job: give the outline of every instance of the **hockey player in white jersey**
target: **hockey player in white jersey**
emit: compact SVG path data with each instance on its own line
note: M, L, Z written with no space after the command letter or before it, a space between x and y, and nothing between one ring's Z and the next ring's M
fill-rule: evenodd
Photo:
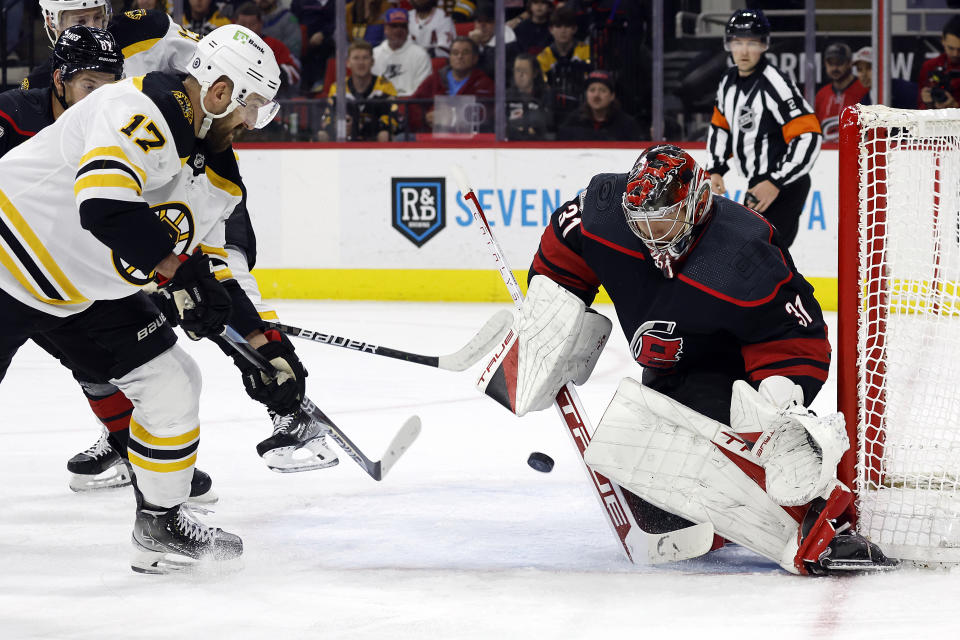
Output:
M174 22L165 12L154 10L138 10L128 11L111 18L110 5L104 0L40 0L48 35L52 38L72 23L109 22L108 30L115 38L124 56L124 77L133 77L156 71L186 72L191 61L198 36ZM298 408L280 407L271 396L277 393L251 387L250 381L257 379L244 359L233 358L241 372L248 394L267 405L273 428L273 434L258 444L256 450L270 469L280 472L300 472L331 467L339 463L336 454L328 447L325 439L326 427ZM94 389L84 388L85 395L105 428L97 442L68 461L71 489L79 491L124 485L128 481L116 444L109 443L107 430L121 433L124 412L129 411L129 401L107 385L101 385ZM228 220L226 249L231 271L253 302L263 320L277 320L276 311L262 300L255 280L249 271L256 259L256 243L244 200ZM35 68L24 82L22 88L46 86L50 76L49 63ZM201 501L215 498L209 490L210 478L198 470L193 493ZM236 170L236 164L232 155L222 157L223 166ZM294 349L284 337L284 344Z
M137 499L133 539L136 552L131 567L140 572L163 572L191 565L200 558L231 559L243 553L240 537L200 523L185 505L199 442L198 402L200 375L195 363L180 349L163 313L139 289L154 270L169 279L163 289L171 303L167 308L187 330L201 336L219 334L230 314L232 300L221 282L229 278L222 251L221 214L179 210L168 218L153 211L164 202L200 138L213 153L226 151L238 129L262 127L272 119L278 107L273 98L279 85L279 69L269 48L251 31L232 25L217 30L199 42L188 79L155 72L102 88L68 110L56 123L0 159L0 327L0 379L18 347L38 332L52 341L78 370L117 385L133 403L129 447ZM250 342L293 380L304 372L261 336ZM170 232L171 223L191 216L196 233L191 239ZM178 240L201 248L182 263L175 252Z

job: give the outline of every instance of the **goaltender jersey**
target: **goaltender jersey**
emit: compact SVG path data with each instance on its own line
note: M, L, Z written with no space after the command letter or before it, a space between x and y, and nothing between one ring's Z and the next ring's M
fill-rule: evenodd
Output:
M143 75L152 71L187 72L200 36L177 24L167 13L157 10L133 10L114 16L107 28L116 41L124 56L124 77L128 78ZM50 86L51 66L48 60L33 69L20 85L23 90Z
M242 199L238 174L222 175L204 165L205 180L192 180L194 172L182 170L190 159L197 163L192 106L178 77L158 72L104 86L64 113L57 122L39 132L29 144L20 145L0 159L0 233L5 241L0 247L0 287L18 301L51 315L67 316L85 309L95 300L120 298L130 295L149 282L153 267L172 251L187 253L198 247L212 255L219 280L232 277L225 261L223 221ZM231 152L224 166L235 167Z
M591 305L601 284L611 297L634 359L644 367L644 383L655 387L684 372L715 373L724 378L744 379L757 386L762 379L776 375L788 377L803 388L806 405L813 399L828 376L830 348L822 315L810 284L797 271L788 252L781 247L776 232L763 217L724 197L713 197L713 216L673 278L666 278L654 263L644 243L627 226L621 205L628 174L602 174L593 178L585 191L555 211L543 235L529 274L547 276ZM729 384L725 407L729 411Z

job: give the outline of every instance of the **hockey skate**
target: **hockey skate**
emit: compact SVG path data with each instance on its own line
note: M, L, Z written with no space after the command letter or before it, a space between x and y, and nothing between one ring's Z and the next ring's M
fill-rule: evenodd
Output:
M205 509L182 504L171 509L161 510L138 508L131 541L136 549L130 566L135 572L151 574L162 574L195 569L205 560L221 563L239 559L243 550L241 537L221 529L205 525L197 519L194 510L209 514Z
M324 435L326 429L323 424L314 420L301 409L291 414L281 415L270 412L274 427L273 435L257 444L257 451L271 470L281 473L292 473L327 468L338 464L339 460L335 453L327 447Z
M71 475L69 482L70 489L76 492L82 492L126 486L131 484L131 475L125 461L115 449L108 443L108 430L104 427L97 442L84 451L73 456L67 463L67 468Z
M817 562L806 562L807 568L811 575L834 575L888 571L898 569L901 563L898 559L886 557L879 547L853 531L848 530L837 533Z

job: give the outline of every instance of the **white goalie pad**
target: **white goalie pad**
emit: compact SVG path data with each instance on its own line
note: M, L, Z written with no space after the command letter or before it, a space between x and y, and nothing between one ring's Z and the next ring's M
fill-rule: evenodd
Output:
M787 378L776 376L762 381L757 391L744 381L734 382L731 403L731 428L738 432L762 432L753 450L765 471L767 492L779 505L796 506L805 504L817 497L828 495L837 480L837 466L849 443L842 414L837 413L821 418L806 409L803 404L802 389Z
M729 427L702 415L630 378L624 378L607 408L585 453L584 459L591 468L615 481L641 498L663 509L697 523L709 522L720 535L777 562L787 570L797 574L793 564L798 528L796 521L767 495L765 491L728 457L714 441L728 440Z
M513 325L477 382L477 387L519 416L550 407L557 393L569 381L582 385L591 374L610 334L612 323L604 315L587 310L582 300L545 276L535 276L532 280L526 297L516 316Z

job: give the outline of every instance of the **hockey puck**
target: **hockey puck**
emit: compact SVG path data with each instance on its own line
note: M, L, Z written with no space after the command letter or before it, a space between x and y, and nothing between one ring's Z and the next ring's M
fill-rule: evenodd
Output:
M554 460L549 456L543 453L534 451L530 454L527 461L528 465L535 470L544 473L549 473L554 468Z

